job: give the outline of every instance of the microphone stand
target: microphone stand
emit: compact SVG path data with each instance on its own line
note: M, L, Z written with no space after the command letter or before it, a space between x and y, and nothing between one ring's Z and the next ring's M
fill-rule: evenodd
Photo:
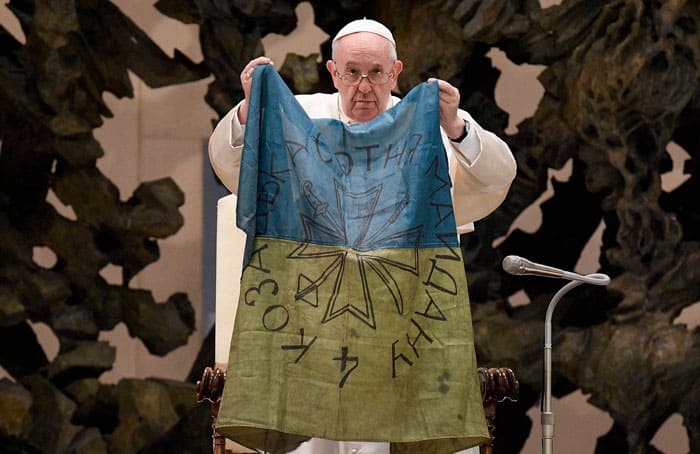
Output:
M551 390L552 382L551 373L552 369L551 365L552 359L552 315L558 303L565 294L572 289L584 283L596 285L606 285L611 281L608 275L596 273L583 276L572 273L566 273L565 278L574 279L562 287L552 298L546 310L545 323L544 346L544 371L543 396L541 402L542 449L542 454L553 454L554 422L554 415L552 409L552 401Z

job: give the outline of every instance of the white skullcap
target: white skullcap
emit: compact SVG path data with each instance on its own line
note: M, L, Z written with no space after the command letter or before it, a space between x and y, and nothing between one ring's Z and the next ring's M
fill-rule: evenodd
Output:
M390 30L382 24L374 20L364 18L362 19L356 20L349 23L342 28L333 39L333 43L344 36L359 32L367 32L376 34L385 38L396 48L396 43Z

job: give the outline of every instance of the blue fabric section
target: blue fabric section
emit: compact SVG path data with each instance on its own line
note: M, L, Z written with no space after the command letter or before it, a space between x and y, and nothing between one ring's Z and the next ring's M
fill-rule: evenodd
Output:
M349 247L361 251L388 248L411 248L457 246L458 242L451 198L447 159L439 130L439 100L437 83L423 83L415 87L397 104L368 123L348 125L337 119L310 119L274 68L266 64L255 68L246 129L238 192L237 224L248 236L245 264L249 258L255 235L317 244Z

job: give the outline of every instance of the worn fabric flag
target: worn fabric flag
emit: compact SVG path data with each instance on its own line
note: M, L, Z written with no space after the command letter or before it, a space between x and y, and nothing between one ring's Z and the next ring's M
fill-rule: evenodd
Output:
M438 84L426 82L412 89L402 101L369 123L349 125L334 119L310 119L275 70L269 66L257 66L255 72L245 136L238 195L237 223L248 234L239 302L232 338L227 376L217 423L217 431L245 446L275 453L288 452L310 437L343 440L391 442L392 453L450 453L488 441L477 372L466 279L453 216L447 160L440 134Z

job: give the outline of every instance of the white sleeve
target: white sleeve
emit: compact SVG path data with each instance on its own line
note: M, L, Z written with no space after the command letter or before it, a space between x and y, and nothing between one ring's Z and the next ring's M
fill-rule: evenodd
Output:
M448 157L452 187L453 204L458 233L463 233L473 230L473 223L485 217L497 208L504 200L516 174L516 162L507 144L496 135L484 129L467 113L460 110L460 116L469 122L470 128L468 135L461 143L457 144L444 137L444 142L448 152Z
M240 123L237 115L239 104L229 111L219 122L215 128L209 139L208 147L209 159L215 173L225 186L233 193L237 193L241 159L243 147L243 140L245 128Z

